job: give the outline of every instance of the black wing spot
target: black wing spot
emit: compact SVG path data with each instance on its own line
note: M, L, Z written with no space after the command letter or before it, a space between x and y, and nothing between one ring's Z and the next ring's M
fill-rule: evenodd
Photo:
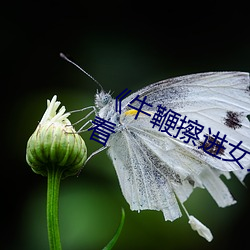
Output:
M247 115L247 117L250 123L250 115Z
M230 128L235 129L241 128L242 127L241 123L242 113L239 112L227 111L226 117L224 119L224 124Z
M204 141L203 142L199 141L200 146L202 146L203 144L204 146L204 149L212 155L224 155L224 153L225 149L221 147L219 148L219 147L221 142L218 140L215 141L215 144L214 142L215 138L212 136L208 135L207 134L208 138L206 142ZM218 150L219 149L219 153L218 151L217 153ZM204 144L204 143L206 144L204 145Z
M187 181L188 181L190 185L194 187L195 183L195 182L191 177L187 177Z
M250 84L248 87L247 85L246 92L249 93L250 96Z

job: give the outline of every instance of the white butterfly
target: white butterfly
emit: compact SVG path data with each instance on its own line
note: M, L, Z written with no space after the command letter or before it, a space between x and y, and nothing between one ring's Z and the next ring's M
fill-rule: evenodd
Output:
M250 93L249 74L241 72L209 72L178 77L165 80L152 84L132 94L123 100L121 106L121 112L116 112L116 100L112 98L110 94L102 90L95 95L95 109L82 119L88 118L91 113L95 112L98 117L115 124L115 133L111 133L106 148L115 168L123 194L130 206L131 210L161 210L166 220L173 221L181 216L180 204L187 215L192 229L196 231L210 242L213 237L209 229L188 212L183 204L196 187L206 188L220 208L236 203L220 176L223 175L230 179L230 171L242 182L250 169L250 123L247 117L250 113ZM199 141L186 143L179 137L174 137L153 127L150 120L155 116L158 104L181 115L181 119L185 117L205 127L199 135ZM128 105L139 95L140 99L147 98L146 102L152 106L144 105L142 110L148 113L151 117L142 113L135 119L137 112L138 105L133 109ZM65 59L72 63L98 83L95 79L70 60L61 55ZM178 120L176 128L180 128L182 119ZM91 154L88 159L103 149L103 148ZM84 132L87 122L80 130ZM220 143L224 143L224 148L220 148ZM167 130L174 134L175 130Z
M107 151L114 165L124 197L130 205L131 210L161 210L166 220L172 221L181 216L178 200L188 215L192 228L209 241L213 239L210 231L196 219L188 214L183 204L190 195L195 187L206 188L220 207L224 207L236 203L227 187L220 178L220 174L230 178L230 172L234 173L238 178L242 182L250 167L250 123L247 118L250 113L250 92L249 77L248 73L236 72L211 72L184 76L161 81L148 86L132 94L123 100L121 107L121 114L115 111L115 101L110 94L102 91L96 94L95 103L98 116L106 120L116 124L115 133L111 134L107 144ZM148 103L152 104L152 107L145 105L142 109L152 115L156 113L157 105L161 105L193 120L204 126L204 130L199 136L200 140L204 140L209 132L208 127L212 131L210 139L219 131L221 139L224 134L228 142L225 146L226 149L219 153L223 159L233 159L231 154L233 149L229 144L237 145L242 140L241 148L249 152L239 161L244 168L242 170L236 161L224 161L208 154L191 143L187 144L178 138L174 138L152 127L149 116L141 114L135 120L135 114L128 105L138 94L141 99L146 96ZM243 151L235 150L233 155L237 158L242 155Z

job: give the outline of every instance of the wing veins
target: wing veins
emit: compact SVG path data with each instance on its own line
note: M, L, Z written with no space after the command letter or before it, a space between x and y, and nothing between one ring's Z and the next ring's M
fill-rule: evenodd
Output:
M143 183L144 189L146 193L147 201L149 207L149 195L147 190L144 176L144 171L143 173L142 169L138 163L138 166L143 176ZM130 155L136 156L134 157L137 159L137 163L138 161L139 163L137 155L133 152L131 151L132 147L129 147L129 151ZM135 182L136 182L137 188L136 190L139 190L136 179L135 173L133 167L132 169L133 173ZM131 135L131 139L132 138L134 143L137 144L138 148L140 148L138 144L133 135ZM140 196L138 192L137 193L137 197L139 198ZM127 130L127 132L131 134L130 131ZM128 137L126 134L126 138L128 141ZM137 200L140 201L140 199ZM129 146L129 143L128 144Z

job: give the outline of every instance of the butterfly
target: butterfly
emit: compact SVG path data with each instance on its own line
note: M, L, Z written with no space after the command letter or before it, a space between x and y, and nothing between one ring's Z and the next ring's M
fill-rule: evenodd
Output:
M250 102L249 77L248 73L236 72L209 72L178 77L165 80L152 84L141 89L124 99L121 104L121 114L115 111L115 101L110 94L103 91L96 94L95 103L98 116L117 125L114 133L111 134L107 144L107 152L111 159L115 168L124 197L130 205L131 210L161 210L166 220L173 221L181 216L181 211L178 202L184 203L196 187L206 188L218 205L223 207L236 203L224 182L220 178L221 174L230 179L230 171L242 182L250 167L250 124L247 116L250 112ZM138 95L142 98L147 96L147 101L151 106L145 105L143 110L149 114L156 114L156 107L160 105L179 114L183 117L187 117L202 124L205 128L198 138L206 140L208 153L214 151L220 146L218 138L222 139L222 135L226 136L226 144L218 154L216 158L193 145L184 143L179 139L152 127L148 116L143 114L135 118L135 109L131 109L129 105ZM221 137L215 137L217 132L222 133ZM242 142L242 147L237 148L238 142ZM237 160L243 155L241 162ZM209 144L213 145L209 151ZM212 144L214 139L216 143Z
M213 237L210 230L187 211L183 203L187 200L195 188L205 188L213 198L219 207L225 207L236 203L220 176L224 175L228 180L232 172L242 183L250 168L250 123L247 117L250 113L250 93L249 74L242 72L207 72L172 78L154 83L131 94L121 102L120 112L116 111L117 104L116 99L102 89L95 95L95 105L94 109L97 117L115 125L105 147L110 158L115 168L123 195L130 206L131 210L159 210L163 212L165 220L173 221L183 215L179 206L182 206L189 219L190 226L210 242ZM141 102L135 102L144 99L149 105L143 105L142 113L138 114ZM164 118L165 123L159 124L160 118ZM176 132L181 135L176 137Z

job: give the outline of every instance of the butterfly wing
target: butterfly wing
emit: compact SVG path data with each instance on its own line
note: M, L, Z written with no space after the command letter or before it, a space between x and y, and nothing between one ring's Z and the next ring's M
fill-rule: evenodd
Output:
M250 90L249 77L248 73L238 72L212 72L189 75L166 80L152 84L142 89L125 99L122 108L125 113L129 108L128 104L132 101L135 96L140 95L140 99L146 96L146 102L152 104L152 107L144 105L142 110L152 112L152 117L155 112L159 104L181 115L182 118L186 116L187 120L196 121L205 128L200 135L200 145L205 139L204 135L208 135L211 130L211 138L219 131L220 137L225 135L228 141L227 148L223 154L227 154L224 158L229 159L233 157L228 153L233 149L230 143L234 145L242 141L241 147L248 152L250 151L250 123L246 116L250 114ZM212 165L220 170L227 171L240 170L241 168L235 162L229 161L215 161L210 156L206 161L212 161ZM249 156L242 158L242 165L246 168L250 167ZM139 101L134 108L139 108Z
M145 150L145 146L141 140L138 140L138 136L134 134L134 131L125 130L118 136L112 136L109 141L111 146L108 150L108 153L113 161L123 194L130 206L131 210L136 210L138 211L147 209L156 210L160 210L164 212L165 218L172 221L181 215L178 204L171 186L169 182L171 178L178 180L178 176L173 172L171 174L174 176L170 177L168 172L172 170L165 168L162 169L167 173L164 177L159 171L160 165L160 161L155 156L152 151ZM155 164L158 164L156 168Z
M245 102L249 104L250 89L249 80L249 74L244 72L210 72L206 73L202 73L194 74L172 78L154 83L145 87L125 98L122 104L122 109L126 110L127 105L138 95L141 97L147 96L147 101L155 106L155 105L162 104L169 108L179 110L177 111L186 110L187 105L190 107L196 107L198 102L198 107L210 108L217 104L223 102L231 104L233 98L239 101L243 98ZM155 107L147 107L148 109L155 110ZM249 105L247 107L249 111Z
M199 158L199 153L194 154L191 148L183 146L181 142L172 139L160 132L145 127L147 117L139 117L141 124L139 122L123 130L118 136L114 134L110 137L108 153L112 160L115 167L123 194L129 204L132 210L143 210L147 209L154 210L161 210L166 220L172 221L181 216L181 214L176 197L182 202L186 200L192 192L195 187L206 188L215 200L219 206L224 207L235 202L226 186L219 177L220 172L212 167L206 162Z
M184 142L152 127L149 116L141 115L136 119L133 115L127 115L128 105L139 93L141 99L147 95L147 102L153 105L153 107L146 106L143 110L148 111L153 115L158 104L163 105L193 120L197 120L201 124L226 134L232 143L243 141L244 149L250 151L250 124L246 117L250 112L249 80L247 73L231 72L223 72L221 73L213 73L199 74L175 78L150 85L126 98L123 102L121 122L125 129L112 134L108 142L109 146L108 152L113 162L118 176L122 191L132 210L142 210L147 209L162 210L166 220L173 220L179 217L181 213L176 198L183 202L189 197L195 187L202 187L208 190L219 206L224 207L235 202L225 184L221 181L220 176L223 172L229 178L228 173L220 171L234 171L241 181L247 172L240 169L237 163L219 160ZM241 116L238 122L240 126L236 128L226 120L229 111L235 112ZM249 167L249 158L247 154L242 165ZM223 155L228 158L231 156L228 152ZM206 135L206 130L201 136Z

